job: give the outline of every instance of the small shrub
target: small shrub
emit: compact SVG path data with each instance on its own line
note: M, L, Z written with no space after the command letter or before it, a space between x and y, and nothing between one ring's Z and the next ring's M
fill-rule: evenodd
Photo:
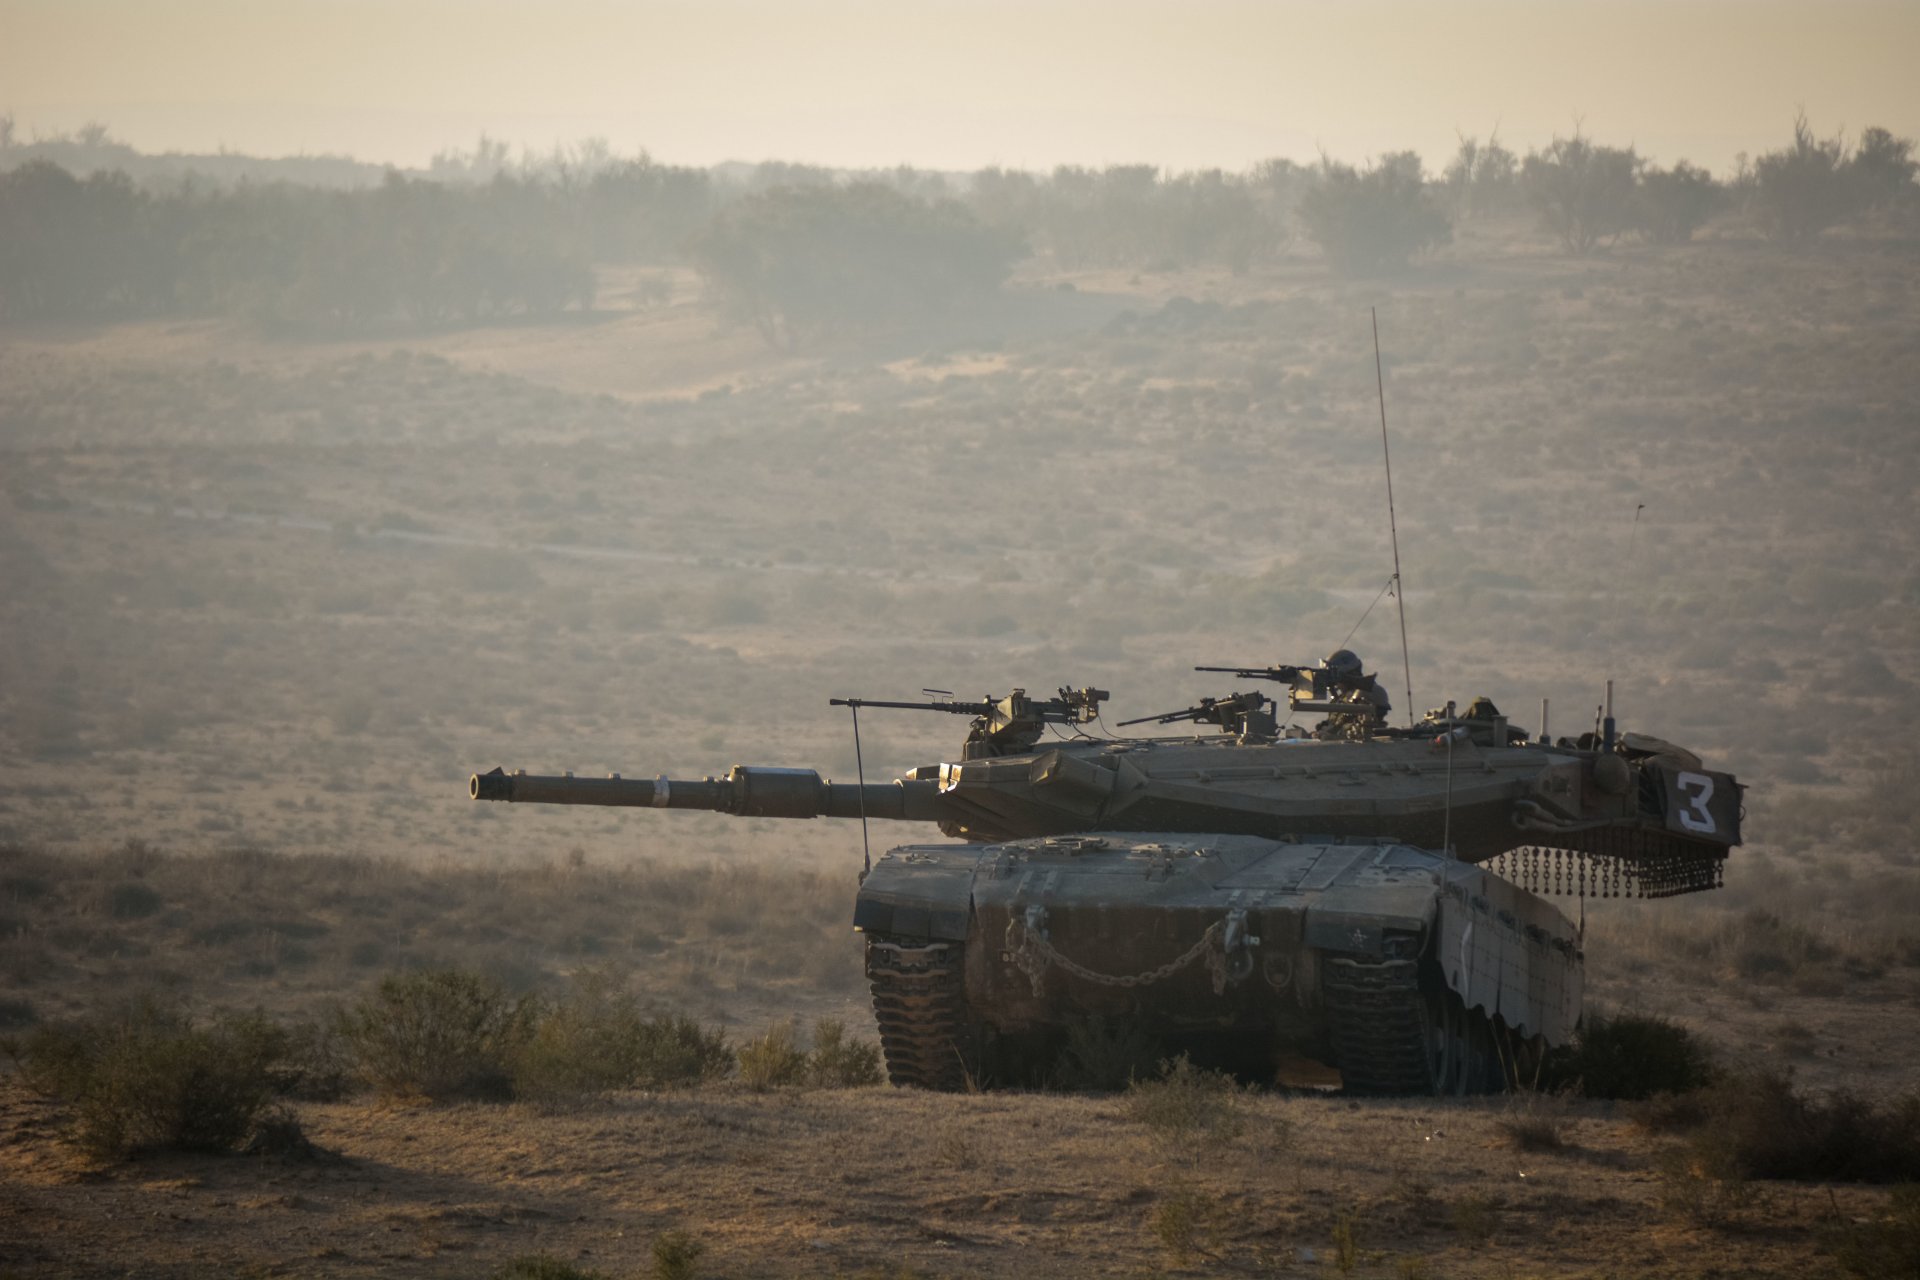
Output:
M934 1155L939 1162L955 1169L969 1170L979 1167L982 1162L982 1148L977 1134L965 1123L950 1123L939 1132L934 1143Z
M674 1015L647 1017L634 997L618 990L610 977L597 972L579 975L563 999L538 1011L526 1038L515 1050L511 1065L513 1092L518 1097L549 1101L635 1087L664 1087L695 1082L722 1074L733 1058L721 1032L708 1032L691 1019Z
M311 1142L295 1114L289 1109L282 1106L273 1109L257 1120L243 1154L285 1161L311 1161L324 1158L328 1154Z
M1696 1090L1684 1093L1660 1093L1626 1108L1629 1118L1641 1128L1651 1133L1674 1133L1692 1129L1704 1123L1709 1116L1709 1093L1705 1090Z
M110 886L103 894L102 905L107 914L114 920L127 920L144 919L156 913L163 903L160 895L148 885L135 881Z
M1448 1210L1448 1225L1455 1233L1472 1246L1478 1247L1488 1242L1498 1228L1500 1220L1499 1204L1492 1197L1481 1194L1470 1194L1453 1201Z
M1703 1226L1722 1226L1754 1205L1758 1196L1736 1158L1722 1146L1695 1148L1683 1147L1671 1149L1661 1155L1656 1170L1659 1179L1658 1200L1664 1212L1670 1217Z
M1159 1079L1135 1082L1128 1090L1126 1105L1130 1117L1148 1128L1167 1145L1197 1152L1230 1141L1243 1131L1245 1121L1239 1105L1240 1088L1229 1076L1196 1068L1185 1054L1163 1064Z
M702 1027L695 1019L682 1015L664 1015L652 1019L646 1024L640 1044L633 1083L637 1087L662 1087L690 1084L723 1076L734 1067L735 1054L721 1030Z
M808 1056L798 1045L796 1031L791 1021L773 1023L763 1035L741 1046L737 1054L739 1077L750 1089L761 1090L804 1083L808 1074Z
M694 1239L687 1232L675 1230L666 1232L655 1238L651 1247L652 1264L651 1273L655 1280L695 1280L698 1260L705 1251L704 1245Z
M1338 1215L1332 1232L1333 1262L1335 1269L1344 1275L1352 1272L1358 1263L1359 1257L1357 1226L1355 1215L1349 1211Z
M1565 1147L1567 1123L1564 1117L1531 1113L1508 1116L1497 1123L1498 1128L1510 1146L1524 1152L1536 1153L1561 1150Z
M1704 1086L1715 1077L1711 1052L1689 1030L1661 1016L1628 1013L1608 1015L1591 1010L1573 1044L1552 1052L1542 1066L1541 1088L1553 1091L1573 1087L1586 1097L1642 1101L1661 1093L1683 1093Z
M1920 1097L1909 1096L1882 1107L1844 1090L1822 1095L1807 1094L1795 1089L1790 1073L1766 1071L1728 1081L1713 1093L1703 1134L1726 1146L1747 1174L1754 1178L1880 1182L1920 1180Z
M1790 1072L1764 1071L1730 1076L1703 1090L1643 1104L1634 1117L1644 1128L1688 1133L1683 1152L1699 1166L1714 1170L1732 1168L1743 1178L1893 1183L1920 1180L1920 1095L1909 1095L1880 1105L1845 1091L1811 1095L1796 1088Z
M278 1047L259 1032L256 1018L223 1018L198 1027L184 1013L143 1001L115 1020L38 1027L10 1050L21 1065L21 1078L31 1089L66 1103L73 1112L75 1140L88 1152L104 1158L119 1158L144 1150L232 1151L246 1140L272 1097Z
M1169 1188L1150 1216L1149 1224L1153 1235L1177 1265L1184 1265L1197 1256L1210 1256L1212 1252L1206 1245L1224 1222L1227 1210L1219 1197L1206 1194L1188 1185L1176 1183Z
M547 1254L531 1254L516 1258L494 1273L495 1280L609 1280L605 1273L580 1267Z
M359 1073L384 1095L437 1101L456 1098L503 1098L511 1095L510 1062L529 1037L533 1011L531 1001L510 999L496 983L470 972L445 970L388 976L374 993L340 1014L335 1028L352 1051Z
M880 1049L876 1043L849 1040L844 1024L836 1020L824 1019L815 1024L814 1045L808 1059L808 1076L813 1084L830 1088L868 1087L880 1084L883 1078Z
M1920 1276L1920 1184L1907 1184L1894 1188L1883 1211L1864 1223L1836 1225L1825 1234L1825 1246L1845 1273L1868 1280L1890 1277Z

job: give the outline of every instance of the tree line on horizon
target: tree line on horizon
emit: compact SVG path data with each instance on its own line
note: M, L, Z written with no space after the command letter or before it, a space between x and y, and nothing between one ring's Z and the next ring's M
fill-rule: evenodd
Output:
M113 319L182 314L235 316L276 332L331 333L495 322L594 307L596 266L692 263L726 314L782 346L850 328L897 326L993 294L1025 256L1041 256L1060 270L1219 267L1241 274L1307 241L1344 274L1389 275L1449 242L1457 224L1529 214L1570 254L1590 254L1630 235L1658 244L1686 243L1710 218L1737 209L1767 239L1800 246L1839 224L1911 237L1920 226L1914 141L1869 127L1853 143L1817 135L1802 115L1787 146L1739 164L1725 181L1683 160L1667 168L1577 133L1520 156L1494 139L1465 138L1442 172L1429 175L1416 152L1389 153L1364 164L1268 160L1246 172L1169 173L1148 165L1062 166L1045 175L990 167L960 179L904 167L848 177L820 167L774 162L725 172L615 156L602 144L585 144L514 162L497 141L439 155L423 177L388 170L377 185L350 187L178 177L137 181L123 167L77 176L36 142L20 164L9 120L0 127L0 317ZM98 151L121 147L101 131L80 141Z

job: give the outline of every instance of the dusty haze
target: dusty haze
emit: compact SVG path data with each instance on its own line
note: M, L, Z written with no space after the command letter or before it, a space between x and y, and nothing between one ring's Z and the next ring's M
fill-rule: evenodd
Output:
M342 153L411 167L482 132L539 148L594 135L686 165L775 158L841 166L1024 167L1142 161L1175 168L1242 167L1272 155L1310 161L1321 148L1352 159L1411 146L1436 166L1461 132L1482 136L1494 129L1522 151L1576 127L1637 145L1644 155L1723 168L1768 146L1799 105L1833 128L1881 124L1907 136L1920 131L1920 81L1911 72L1920 14L1910 3L1326 3L835 3L746 0L700 3L300 0L178 0L0 0L0 104L25 130L61 131L98 118L144 150Z
M1911 1274L1846 1251L1884 1220L1920 1241L1920 1200L1707 1162L1685 1116L1569 1097L1370 1101L1277 1089L1233 1100L1232 1126L1167 1139L1115 1097L778 1088L613 1073L577 1090L403 1111L374 1100L331 1012L393 976L454 969L506 1003L594 990L692 1016L737 1048L781 1020L842 1019L857 1042L876 1035L850 910L863 857L858 824L470 802L473 769L702 777L741 763L856 772L849 722L827 699L1108 688L1107 725L1251 687L1193 666L1311 662L1348 643L1404 702L1375 378L1384 371L1416 711L1485 694L1530 731L1547 697L1558 735L1588 729L1611 677L1623 728L1676 741L1747 785L1744 835L1720 890L1653 902L1554 899L1583 922L1590 1007L1671 1017L1783 1109L1839 1089L1867 1134L1920 1165L1912 1092L1920 1029L1920 198L1913 5L1642 5L129 3L1 1L0 380L0 1040L144 1007L263 1012L321 1077L286 1113L343 1163L169 1152L98 1161L68 1141L72 1106L38 1095L0 1052L0 1275L642 1276L669 1229L706 1247L701 1276L1323 1275L1331 1259L1366 1277ZM860 720L869 780L956 756L961 718L874 710ZM876 823L875 852L936 832ZM1799 1112L1756 1125L1798 1141Z

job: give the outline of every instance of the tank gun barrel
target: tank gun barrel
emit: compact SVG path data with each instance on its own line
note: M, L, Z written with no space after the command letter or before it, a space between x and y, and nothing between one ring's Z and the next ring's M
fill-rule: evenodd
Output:
M934 780L908 779L863 785L825 781L814 770L736 765L725 778L708 777L700 780L597 778L509 773L500 768L472 775L469 789L473 800L705 810L743 816L790 818L867 818L934 822L948 815L940 802L939 784Z

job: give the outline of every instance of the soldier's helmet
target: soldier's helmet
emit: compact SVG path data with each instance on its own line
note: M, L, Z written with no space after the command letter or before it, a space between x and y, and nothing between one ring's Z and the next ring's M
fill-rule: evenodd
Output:
M1342 648L1327 656L1322 662L1323 668L1341 679L1358 679L1362 674L1362 663L1358 656L1350 650Z

